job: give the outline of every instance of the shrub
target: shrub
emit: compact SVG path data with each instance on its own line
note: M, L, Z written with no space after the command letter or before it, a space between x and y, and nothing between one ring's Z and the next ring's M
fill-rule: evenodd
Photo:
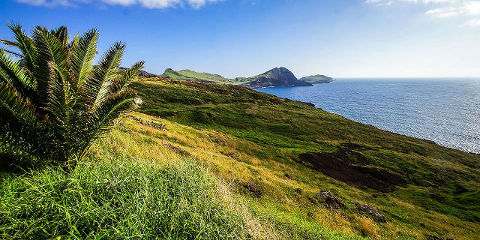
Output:
M105 53L97 66L93 65L99 33L94 29L80 36L77 34L71 42L66 27L61 27L51 31L37 25L30 37L25 34L20 25L9 25L15 36L16 41L0 40L8 46L15 47L19 52L0 48L0 142L3 146L1 154L11 156L2 160L14 158L19 149L33 157L54 159L57 163L68 165L73 160L83 157L91 142L110 126L113 120L123 111L131 107L135 96L132 90L127 89L127 85L138 73L143 66L143 62L137 63L119 74L119 68L125 47L124 43L116 43Z

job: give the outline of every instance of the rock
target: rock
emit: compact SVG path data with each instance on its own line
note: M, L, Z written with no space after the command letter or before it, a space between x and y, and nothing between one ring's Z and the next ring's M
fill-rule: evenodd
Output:
M262 196L262 192L256 184L255 182L251 181L249 182L244 186L248 189L248 190L254 194L257 198Z
M426 238L426 240L455 240L451 238L443 238L436 236L431 235L427 235Z
M224 155L235 160L239 162L243 162L242 161L235 153L230 152L228 153L223 153Z
M151 78L155 77L159 77L159 75L154 74L141 70L138 75L138 76L143 77Z
M143 125L148 126L161 130L165 131L167 130L166 126L162 123L157 123L153 121L143 120L142 118L129 115L124 115L124 117L132 119L138 122Z
M330 192L328 191L322 190L322 191L316 194L315 197L318 199L322 200L326 204L328 208L337 209L344 208L345 206L343 202L336 197Z
M253 88L257 88L277 86L311 86L312 84L303 81L299 81L291 71L283 67L275 68L268 71L262 74L252 77L246 78L237 78L237 82L238 81L248 82L242 85L246 86Z
M178 154L180 154L186 156L191 156L191 154L187 151L175 146L174 146L168 142L167 141L163 141L163 143L164 147L169 149Z
M386 223L386 219L384 215L380 213L379 212L377 208L370 206L366 204L362 204L356 201L352 203L356 206L356 208L359 210L373 217L375 221L384 223L385 221Z
M219 139L214 139L214 142L217 144L221 145L225 145L225 143L226 141L222 139L221 139L217 138Z

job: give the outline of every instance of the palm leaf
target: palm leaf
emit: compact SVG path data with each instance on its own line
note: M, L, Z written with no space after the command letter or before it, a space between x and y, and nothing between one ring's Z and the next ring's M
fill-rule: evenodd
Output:
M93 70L93 62L96 52L97 43L98 37L98 33L95 29L89 31L79 38L75 38L72 45L72 50L71 63L73 75L77 82L79 86L83 85L87 78L89 73Z
M110 92L115 93L121 91L133 78L137 76L140 71L143 67L144 66L144 62L143 61L135 63L131 68L125 70L120 76L120 77L115 80L110 86Z
M1 40L1 42L8 46L12 46L16 47L21 51L22 59L25 65L29 70L33 72L37 56L35 47L32 39L25 34L21 26L17 24L11 24L7 26L11 29L15 36L16 42L5 40Z
M44 105L47 100L44 96L48 96L48 86L49 88L51 74L50 70L50 62L53 62L57 68L58 72L61 76L61 79L68 79L67 64L67 59L69 50L64 45L56 36L46 29L41 27L37 27L32 34L35 46L38 52L37 64L34 71L38 86L38 94L41 98L38 104Z
M23 97L20 93L15 90L9 83L5 82L0 82L0 107L9 112L17 119L21 122L27 125L31 126L35 125L36 121L36 117L35 108L28 98Z
M20 66L20 63L11 59L11 57L6 54L4 50L0 49L0 80L7 82L12 86L19 92L28 96L32 96L35 87L34 83L30 77L30 76L26 74Z
M133 90L126 90L113 94L112 94L107 97L104 102L98 106L92 114L92 118L90 120L90 124L100 130L106 130L110 125L114 119L118 117L121 112L127 110L133 105L134 99L136 95Z
M85 86L86 89L93 108L97 107L104 99L107 95L108 91L108 88L116 73L117 69L120 65L123 55L125 47L125 44L118 42L110 48L102 58L99 65L95 68L93 76L86 81Z

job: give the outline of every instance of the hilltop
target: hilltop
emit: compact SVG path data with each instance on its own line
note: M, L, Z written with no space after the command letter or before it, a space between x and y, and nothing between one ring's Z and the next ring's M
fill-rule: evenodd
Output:
M291 71L283 67L275 68L268 71L262 74L253 77L245 78L237 78L237 82L238 81L248 82L243 85L253 88L271 87L276 86L311 86L311 84L303 81L299 81Z
M238 77L234 79L229 79L217 74L205 73L201 73L190 70L182 70L176 71L170 68L166 69L162 75L149 74L141 74L142 77L162 77L172 79L210 83L220 83L246 86L252 88L272 87L281 86L311 86L312 84L323 83L327 83L333 81L332 78L322 75L311 76L298 79L295 76L291 71L284 67L277 67L258 75L251 77Z

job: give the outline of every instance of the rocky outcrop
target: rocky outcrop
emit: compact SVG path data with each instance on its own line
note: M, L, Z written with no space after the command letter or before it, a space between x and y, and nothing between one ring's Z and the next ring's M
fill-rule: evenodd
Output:
M251 181L247 183L246 182L245 186L250 192L254 194L254 196L258 198L262 196L262 192L255 182Z
M315 195L315 198L322 202L324 202L327 207L329 208L336 209L344 208L345 207L344 203L335 196L330 192L328 191L323 190L321 191Z
M275 68L264 73L256 76L240 80L246 82L242 85L254 88L272 87L277 86L311 86L312 84L303 81L299 81L291 71L283 67ZM239 81L239 78L236 79Z
M379 212L377 208L370 206L366 204L362 204L356 201L352 203L356 206L356 208L359 210L373 217L375 221L384 223L385 221L386 223L386 219L384 215L380 213Z

